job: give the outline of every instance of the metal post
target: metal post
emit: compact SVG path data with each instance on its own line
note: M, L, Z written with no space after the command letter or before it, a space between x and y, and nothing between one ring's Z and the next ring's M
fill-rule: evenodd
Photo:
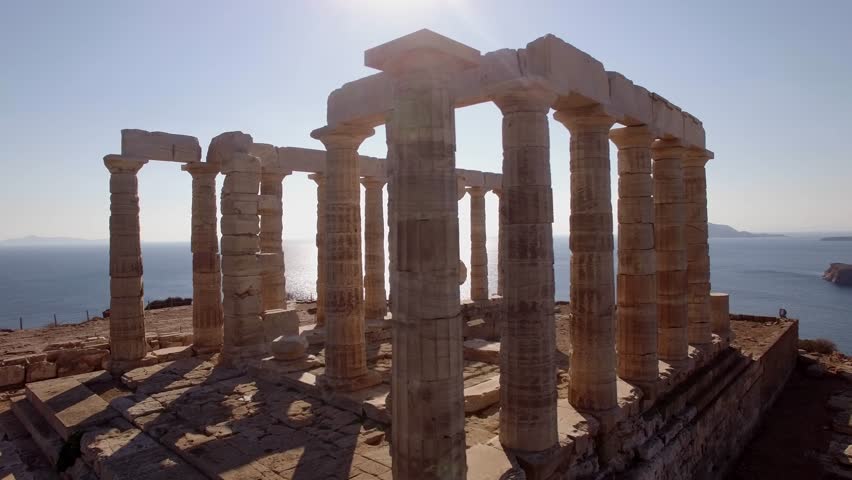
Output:
M53 314L54 322L54 326L57 326L58 325L57 318L56 314Z
M23 321L22 317L19 317L19 326L20 324L19 329L22 330L23 330Z

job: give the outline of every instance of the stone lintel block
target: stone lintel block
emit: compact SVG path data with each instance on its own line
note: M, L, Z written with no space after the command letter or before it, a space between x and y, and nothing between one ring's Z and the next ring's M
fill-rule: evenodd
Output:
M206 160L208 163L221 165L235 153L239 152L246 153L250 151L253 140L251 136L239 131L232 131L223 133L213 138L210 142L206 156Z
M552 34L548 34L529 43L523 51L518 53L525 59L526 74L542 77L550 82L560 96L560 108L569 108L585 106L591 104L610 104L610 89L608 77L602 63Z
M449 38L426 29L422 29L415 32L367 50L364 55L366 66L379 70L392 72L402 72L410 70L441 68L452 68L456 70L461 70L475 66L479 64L481 55L479 51Z
M683 143L687 146L704 149L706 145L706 137L702 122L698 118L687 112L682 112L684 124L683 129Z
M653 117L653 126L659 134L661 138L676 139L684 139L684 124L683 113L681 109L656 93L651 94Z
M163 132L152 132L136 129L122 129L121 149L122 155L134 156L153 160L174 161L188 163L201 161L201 149L198 139L192 136L167 133Z
M621 112L620 123L627 125L649 125L653 123L653 113L650 93L644 88L635 84L623 75L617 72L611 71L607 71L607 75L609 82L611 103L616 111Z
M470 170L460 169L456 169L456 173L458 177L462 180L463 185L466 187L481 187L485 185L485 175L483 172Z
M521 63L520 51L513 49L502 49L492 52L488 52L482 56L479 68L467 70L455 76L451 81L451 88L454 94L457 108L476 104L488 101L490 93L511 82L525 79L525 73Z
M502 190L502 174L488 172L484 172L484 187L492 191L498 190Z

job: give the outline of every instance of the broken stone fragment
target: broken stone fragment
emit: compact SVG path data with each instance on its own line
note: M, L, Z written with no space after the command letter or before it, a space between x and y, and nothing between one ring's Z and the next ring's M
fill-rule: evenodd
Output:
M283 336L283 335L274 339L271 343L270 351L277 360L285 360L283 361L297 360L305 357L308 344L308 340L303 336L299 335Z
M248 153L254 141L251 136L238 131L223 133L213 138L209 145L206 157L206 162L220 165L225 161L229 159L236 152Z

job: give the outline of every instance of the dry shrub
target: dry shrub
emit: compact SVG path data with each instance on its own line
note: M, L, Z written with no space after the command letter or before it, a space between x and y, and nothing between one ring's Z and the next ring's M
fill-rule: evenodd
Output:
M817 339L799 339L798 348L809 352L824 354L830 354L838 350L835 343L827 339L819 338Z

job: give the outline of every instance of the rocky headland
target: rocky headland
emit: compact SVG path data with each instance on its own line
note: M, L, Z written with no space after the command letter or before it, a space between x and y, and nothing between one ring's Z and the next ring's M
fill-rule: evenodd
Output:
M823 273L823 279L825 280L841 286L852 286L852 264L838 263L831 263L828 269Z

